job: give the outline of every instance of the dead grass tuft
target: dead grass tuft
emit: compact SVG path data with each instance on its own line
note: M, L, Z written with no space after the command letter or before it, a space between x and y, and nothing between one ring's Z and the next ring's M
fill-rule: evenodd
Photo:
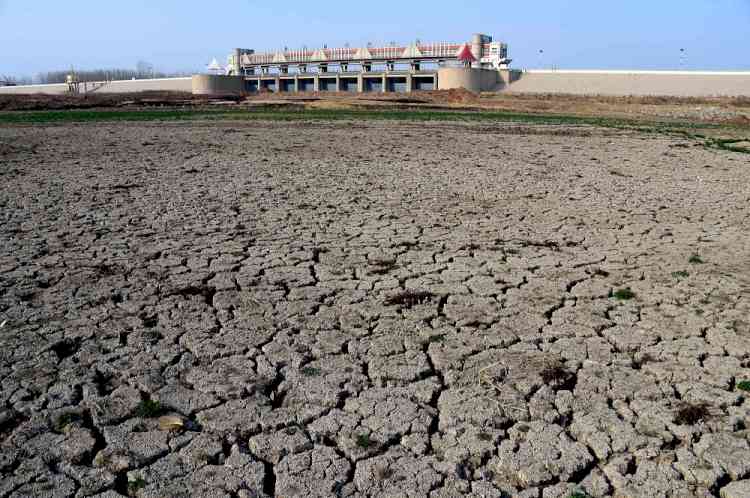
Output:
M369 262L374 267L369 270L369 274L381 275L388 274L397 267L396 259L374 259Z
M405 290L395 295L388 297L384 303L388 306L400 306L404 308L410 308L416 305L423 304L433 299L435 295L429 291L409 290Z
M698 422L706 420L710 415L709 406L705 403L691 403L685 402L680 405L677 410L674 417L674 422L679 425L693 425L698 423Z
M558 385L566 383L574 375L561 364L552 364L545 367L540 373L540 375L545 384Z

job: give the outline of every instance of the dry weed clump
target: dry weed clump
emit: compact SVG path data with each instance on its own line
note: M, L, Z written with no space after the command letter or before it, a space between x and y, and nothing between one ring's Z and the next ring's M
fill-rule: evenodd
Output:
M388 306L400 306L404 308L408 308L431 301L435 296L434 294L428 291L410 290L405 290L386 299L385 304Z
M705 403L682 403L678 408L674 418L674 422L679 425L693 425L706 420L710 415L709 406Z

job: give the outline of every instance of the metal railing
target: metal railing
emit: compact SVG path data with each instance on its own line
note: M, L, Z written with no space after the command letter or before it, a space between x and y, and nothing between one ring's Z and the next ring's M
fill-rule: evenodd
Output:
M334 63L353 61L383 60L454 59L459 51L466 44L442 42L426 44L418 44L407 46L360 47L324 48L313 50L308 49L248 54L241 55L241 66L317 63L323 62Z

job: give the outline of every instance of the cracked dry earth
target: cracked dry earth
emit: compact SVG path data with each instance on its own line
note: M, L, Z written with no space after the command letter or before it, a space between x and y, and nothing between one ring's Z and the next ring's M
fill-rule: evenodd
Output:
M704 148L683 139L585 127L455 123L195 122L14 127L0 128L2 162L0 276L0 497L465 497L750 497L749 390L750 370L748 157Z

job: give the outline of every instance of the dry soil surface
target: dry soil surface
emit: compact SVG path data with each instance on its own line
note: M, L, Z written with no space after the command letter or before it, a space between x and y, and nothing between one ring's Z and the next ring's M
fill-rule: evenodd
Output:
M750 495L750 402L746 399L750 376L750 192L748 155L707 149L683 139L593 128L451 123L196 122L0 127L0 497L342 497L746 497Z

